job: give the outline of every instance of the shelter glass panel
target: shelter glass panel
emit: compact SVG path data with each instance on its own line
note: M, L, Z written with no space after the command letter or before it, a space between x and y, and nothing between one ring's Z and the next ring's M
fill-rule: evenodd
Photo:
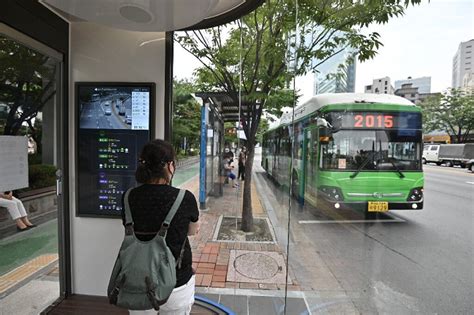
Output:
M56 192L56 172L59 166L60 140L59 142L61 85L60 77L62 62L32 47L39 45L32 39L22 38L21 42L10 35L0 33L0 197L0 301L2 313L17 313L19 304L23 313L32 313L44 309L59 297L58 230L58 202Z

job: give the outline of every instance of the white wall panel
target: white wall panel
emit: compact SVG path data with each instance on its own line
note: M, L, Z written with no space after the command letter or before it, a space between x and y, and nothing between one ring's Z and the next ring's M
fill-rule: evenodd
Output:
M74 85L77 81L155 82L156 86L155 96L156 112L155 128L156 132L156 138L164 138L164 88L165 66L165 33L135 32L114 29L87 22L71 23L70 36L70 67L71 71L70 100L70 117L69 124L72 131L76 129L76 120L74 109L75 92ZM107 219L76 217L76 186L75 169L76 165L75 156L75 134L70 132L70 181L71 193L70 198L71 226L72 268L73 293L89 295L106 295L106 289L110 273L120 245L123 238L123 228L119 219Z

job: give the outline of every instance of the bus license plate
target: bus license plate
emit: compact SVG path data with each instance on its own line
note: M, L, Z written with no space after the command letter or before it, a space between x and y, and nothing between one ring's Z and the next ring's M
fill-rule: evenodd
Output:
M368 204L368 212L385 212L389 210L388 207L388 202L373 202L369 201Z

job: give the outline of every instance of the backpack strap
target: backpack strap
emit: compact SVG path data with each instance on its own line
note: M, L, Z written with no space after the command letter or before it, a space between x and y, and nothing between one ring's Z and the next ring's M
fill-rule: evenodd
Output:
M186 190L182 189L180 189L180 190L177 197L170 210L161 226L160 230L159 230L158 234L163 237L166 237L168 228L169 228L170 223L172 220L177 211L177 210L181 204L185 194Z
M125 234L127 235L131 235L134 233L133 226L134 225L133 220L131 213L130 207L128 199L130 193L133 188L133 187L127 190L124 197L125 217Z

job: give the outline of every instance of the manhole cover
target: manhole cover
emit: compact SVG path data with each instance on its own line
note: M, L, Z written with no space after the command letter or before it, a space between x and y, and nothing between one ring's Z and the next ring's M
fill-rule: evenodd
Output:
M259 280L268 279L274 277L280 269L275 259L267 255L259 253L248 253L237 256L234 262L234 267L237 272L244 276L248 278Z

